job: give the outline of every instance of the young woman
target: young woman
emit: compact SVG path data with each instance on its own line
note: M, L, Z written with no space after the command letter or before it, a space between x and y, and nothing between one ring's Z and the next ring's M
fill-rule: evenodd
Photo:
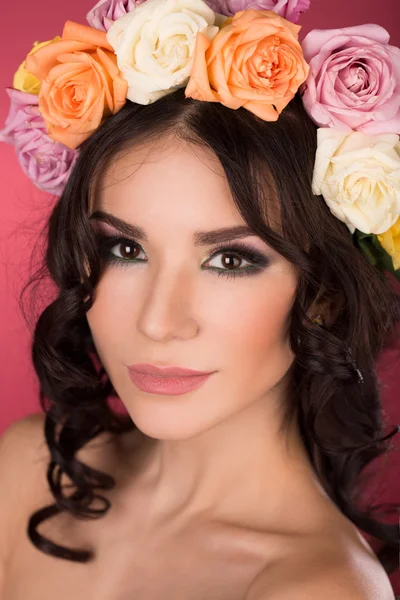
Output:
M388 450L390 436L385 435L379 385L374 364L400 319L399 300L386 277L356 248L346 226L311 189L318 132L297 92L275 121L262 120L250 111L185 97L184 89L178 89L147 105L128 102L84 141L65 188L49 219L46 266L59 291L55 300L40 314L34 333L32 358L40 382L43 413L14 423L0 439L0 553L2 600L92 599L179 600L394 600L389 578L398 557L398 530L361 505L364 491L359 475L368 464ZM359 530L382 540L382 552L377 556ZM123 414L108 401L116 395L126 410Z

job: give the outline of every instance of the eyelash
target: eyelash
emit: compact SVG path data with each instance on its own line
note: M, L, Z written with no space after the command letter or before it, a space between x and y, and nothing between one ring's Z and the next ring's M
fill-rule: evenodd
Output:
M208 260L212 259L219 254L227 253L236 255L240 258L242 258L254 264L250 266L230 270L220 269L213 267L208 268L217 273L217 275L232 278L255 274L261 271L270 264L270 260L263 255L242 243L237 242L231 245L222 245L216 248ZM130 245L135 245L143 251L142 247L133 240L117 236L111 236L100 233L96 233L97 245L99 246L101 255L106 264L112 263L118 266L126 267L133 264L131 263L146 262L138 259L122 259L114 256L110 251L114 246L123 244Z

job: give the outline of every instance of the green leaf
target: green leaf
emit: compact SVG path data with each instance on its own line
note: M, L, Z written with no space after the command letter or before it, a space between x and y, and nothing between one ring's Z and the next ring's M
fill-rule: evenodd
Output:
M371 264L382 271L390 271L400 282L400 269L395 270L394 267L392 258L385 250L379 242L377 235L364 233L356 229L353 235L354 243L366 257Z

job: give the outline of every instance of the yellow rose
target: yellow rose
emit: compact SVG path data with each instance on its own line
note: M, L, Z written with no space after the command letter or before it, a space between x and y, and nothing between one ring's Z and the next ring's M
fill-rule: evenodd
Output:
M400 269L400 216L392 227L382 234L377 236L380 243L384 249L391 257L393 262L394 270Z
M40 81L37 77L30 73L25 69L25 59L19 67L14 76L13 83L13 88L21 91L33 94L39 94L40 86ZM49 40L44 42L39 43L38 41L35 41L33 47L28 55L33 53L40 48L50 43L61 40L60 36L55 36L53 40Z

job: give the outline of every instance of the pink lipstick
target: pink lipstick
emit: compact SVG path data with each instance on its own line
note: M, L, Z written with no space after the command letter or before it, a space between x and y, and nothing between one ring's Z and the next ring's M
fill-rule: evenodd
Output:
M160 367L146 363L141 363L128 366L129 375L134 384L141 390L149 393L173 395L180 395L198 388L208 379L213 372L198 371L175 366L167 367Z

